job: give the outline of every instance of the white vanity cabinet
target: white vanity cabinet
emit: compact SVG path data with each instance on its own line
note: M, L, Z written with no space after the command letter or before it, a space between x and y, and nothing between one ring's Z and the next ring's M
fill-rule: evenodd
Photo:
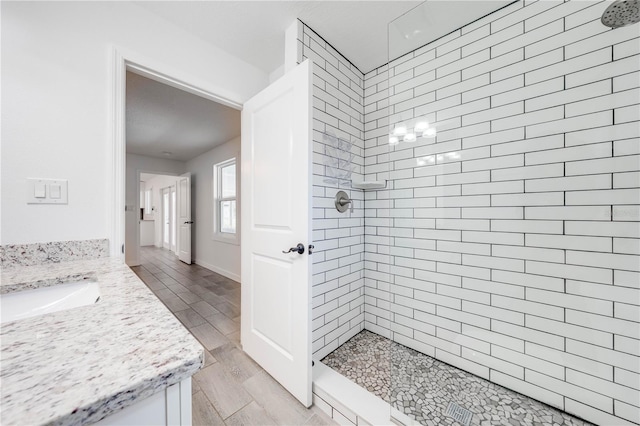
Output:
M181 382L174 384L159 392L145 399L133 404L114 414L94 424L104 426L128 426L132 425L141 426L189 426L192 424L191 385L191 376Z
M53 423L63 425L95 424L113 426L190 425L192 421L191 378L203 365L204 348L120 258L104 257L46 264L41 267L13 267L10 276L4 272L0 284L0 294L34 291L57 290L54 295L67 294L68 286L93 289L99 292L98 299L93 292L88 293L90 303L83 303L38 315L3 322L0 328L0 375L3 379L0 400L3 426L44 426ZM52 392L58 385L58 377L64 377L65 383L74 392ZM112 371L116 365L118 374L96 375L96 371ZM51 300L51 292L47 291L47 300ZM75 364L82 364L82 368L75 368ZM47 357L40 356L46 351Z

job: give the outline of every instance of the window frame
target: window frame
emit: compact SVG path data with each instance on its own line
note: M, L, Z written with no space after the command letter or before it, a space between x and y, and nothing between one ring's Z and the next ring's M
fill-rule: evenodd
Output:
M239 177L237 156L233 157L213 165L213 215L213 228L212 239L230 244L239 245L240 237L239 205ZM235 216L235 220L236 226L235 233L221 232L221 203L225 201L235 201L236 205ZM235 197L222 197L222 169L235 164Z

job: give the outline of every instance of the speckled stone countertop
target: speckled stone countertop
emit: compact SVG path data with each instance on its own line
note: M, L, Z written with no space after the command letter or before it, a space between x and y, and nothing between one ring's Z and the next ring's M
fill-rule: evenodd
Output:
M0 422L3 426L16 425L77 425L97 422L101 419L191 376L203 366L203 348L197 341L121 260L105 258L36 266L3 269L0 280L0 294L64 282L90 277L98 280L101 296L95 304L2 324L0 331Z

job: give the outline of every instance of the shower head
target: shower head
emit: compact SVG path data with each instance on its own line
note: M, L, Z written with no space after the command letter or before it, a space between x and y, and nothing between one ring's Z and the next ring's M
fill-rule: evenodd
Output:
M615 0L604 12L601 18L601 22L606 26L614 28L617 28L640 22L640 0Z

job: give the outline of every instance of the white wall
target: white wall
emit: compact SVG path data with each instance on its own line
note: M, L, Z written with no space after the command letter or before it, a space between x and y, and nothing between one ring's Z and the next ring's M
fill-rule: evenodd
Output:
M186 163L186 170L192 173L192 192L193 242L193 257L196 263L232 279L240 282L240 246L212 239L213 231L213 165L234 157L239 159L240 149L240 138L236 138L205 153L191 160ZM237 184L238 194L237 192L238 203L240 199L240 186ZM238 204L237 215L239 219L241 206ZM239 171L240 163L238 160L237 171Z
M132 3L120 2L1 2L1 23L2 147L1 172L2 244L101 238L109 237L109 172L112 166L107 162L111 151L109 112L111 44L133 52L181 75L187 75L203 89L241 103L268 84L268 77L264 72L211 45ZM69 179L69 204L62 206L26 205L24 180L28 177Z
M185 172L185 163L173 160L156 158L131 154L127 154L126 159L126 184L125 195L127 210L125 217L125 253L125 262L131 266L138 265L137 252L134 248L140 243L138 241L139 235L136 230L136 223L139 219L140 215L139 206L139 192L137 183L139 179L138 172L155 173L162 173L179 175ZM154 204L158 206L157 201L159 196L155 187L154 189ZM157 229L156 231L156 239L159 238Z

